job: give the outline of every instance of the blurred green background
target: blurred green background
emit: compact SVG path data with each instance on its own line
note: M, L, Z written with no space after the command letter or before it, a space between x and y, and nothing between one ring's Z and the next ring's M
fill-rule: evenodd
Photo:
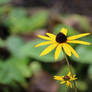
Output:
M35 45L43 41L43 40L37 38L37 34L45 35L46 32L57 34L62 27L64 27L68 29L68 36L86 32L92 32L92 1L90 0L50 0L52 1L46 0L0 0L0 92L65 92L65 85L59 85L59 83L53 79L54 74L55 75L63 75L68 73L68 70L65 59L62 52L58 60L56 62L54 59L54 54L55 50L48 54L48 55L40 57L40 53L48 46L37 47L39 48L34 48L34 44ZM92 92L92 86L91 88L92 82L92 45L88 46L81 45L71 44L75 49L79 55L79 59L76 59L74 56L70 57L70 62L72 70L76 74L78 78L77 83L78 92ZM81 39L82 40L92 43L92 35L86 37ZM74 89L68 89L69 92L74 92Z

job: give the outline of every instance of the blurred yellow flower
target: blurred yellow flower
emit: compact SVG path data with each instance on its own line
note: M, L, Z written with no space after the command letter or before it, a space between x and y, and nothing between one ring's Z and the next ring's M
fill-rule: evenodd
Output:
M77 75L72 75L71 77L71 73L70 71L67 75L63 76L54 76L55 81L56 80L60 80L61 81L60 84L64 84L65 83L68 88L70 86L72 89L72 85L71 81L78 79L75 77Z
M72 53L78 58L79 57L75 50L67 43L73 43L86 45L90 45L90 43L88 42L78 40L74 40L88 35L91 33L85 33L81 34L68 37L67 36L67 29L66 28L62 28L58 34L56 35L50 33L46 33L47 36L39 35L37 36L45 40L49 40L44 42L43 42L39 44L35 45L35 47L37 47L45 45L49 45L49 44L51 45L47 47L40 55L41 56L43 56L49 53L50 52L55 48L56 48L55 55L55 60L58 59L60 53L62 49L63 48L65 52L68 56L71 56L71 52Z

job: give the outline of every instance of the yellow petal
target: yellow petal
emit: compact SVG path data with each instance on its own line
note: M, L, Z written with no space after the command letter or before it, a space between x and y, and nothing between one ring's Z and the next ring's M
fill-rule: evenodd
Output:
M76 80L78 78L74 78L72 76L70 80Z
M38 43L40 44L35 45L35 47L37 47L50 44L53 42L51 41L45 41L47 42Z
M66 75L69 76L71 75L71 72L70 72Z
M57 60L60 54L62 48L61 44L57 46L55 53L55 60Z
M56 35L50 33L46 33L46 35L47 35L54 40L55 40L56 36Z
M67 35L67 29L65 28L63 28L59 31L65 35Z
M82 34L71 36L66 39L71 40L77 39L88 35L91 33L84 33Z
M65 53L69 56L71 56L71 51L68 47L66 43L64 43L63 46Z
M74 73L73 78L76 78L76 75Z
M57 43L56 43L54 44L53 44L47 47L40 55L41 56L45 55L52 51L57 45Z
M68 44L67 45L67 46L76 57L78 58L79 56L73 48Z
M70 83L70 87L72 88L72 83Z
M78 78L74 77L77 75L73 75L70 79L71 80L76 80Z
M46 40L52 40L50 39L52 38L48 37L41 35L37 35L38 37Z
M57 80L62 80L62 77L60 76L54 76L54 79Z
M66 81L66 85L69 86L70 84L70 82L68 81Z
M77 75L73 75L73 78L77 77L75 76Z
M66 41L69 43L74 43L86 45L90 45L91 43L83 41L77 40L73 40L71 41Z
M61 83L60 81L60 84L64 84L65 82L66 81L62 81Z
M69 81L67 81L66 84L66 86L70 86L72 89L72 83Z

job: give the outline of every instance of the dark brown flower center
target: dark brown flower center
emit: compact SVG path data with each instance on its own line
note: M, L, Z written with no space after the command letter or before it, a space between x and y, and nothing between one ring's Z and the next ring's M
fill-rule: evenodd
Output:
M62 33L58 33L56 37L56 41L59 43L61 43L66 42L67 38L67 36L66 36Z
M65 76L62 78L66 81L67 81L71 78L69 76Z

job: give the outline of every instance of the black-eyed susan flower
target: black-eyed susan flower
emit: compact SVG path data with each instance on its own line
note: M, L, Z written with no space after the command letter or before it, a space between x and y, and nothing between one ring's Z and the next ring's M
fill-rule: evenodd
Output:
M37 36L45 40L48 40L39 44L35 45L35 47L37 47L45 45L51 45L47 47L40 55L41 56L43 56L47 54L52 51L52 50L56 48L55 55L55 60L58 59L60 53L62 49L63 47L63 49L68 56L71 56L72 52L77 58L79 57L75 50L67 43L73 43L86 45L90 45L90 43L88 42L77 40L76 39L89 35L91 33L85 33L81 34L68 37L67 36L67 29L66 28L62 28L58 34L56 35L50 33L46 33L47 36L39 35Z
M57 80L61 81L60 84L64 84L65 83L68 88L70 86L72 89L72 85L71 81L73 81L77 79L75 76L77 75L72 75L71 77L71 73L70 71L67 75L63 76L54 76L54 79Z

